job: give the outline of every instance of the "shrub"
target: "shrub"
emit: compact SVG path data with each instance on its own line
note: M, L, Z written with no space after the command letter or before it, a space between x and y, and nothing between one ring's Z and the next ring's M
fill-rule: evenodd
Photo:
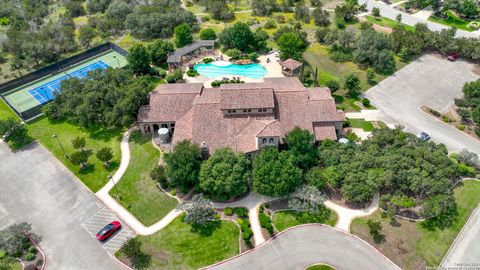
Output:
M236 209L235 207L235 214L239 217L248 217L248 210L245 208L241 207L237 207Z
M167 71L162 69L159 69L158 72L158 76L162 78L165 78L166 74L167 76Z
M448 115L442 115L442 120L446 123L451 122L450 117L449 119Z
M220 218L220 214L216 213L215 215L214 213L214 218L215 220L219 220Z
M339 82L336 80L331 79L326 82L326 86L330 89L332 93L338 90L339 90L340 86Z
M344 29L346 24L344 19L340 18L341 19L338 19L335 21L337 28L342 29Z
M174 189L170 191L170 193L172 196L176 196L177 192L176 189Z
M370 100L368 98L364 98L363 100L362 98L362 105L366 107L369 107L370 105Z
M29 252L27 253L31 253L36 254L37 252L37 250L35 246L30 246L27 251Z
M276 21L274 19L270 19L264 24L264 28L268 29L272 29L277 27Z
M230 49L226 51L225 54L230 57L230 58L236 60L234 59L239 59L241 56L241 51L237 49Z
M189 69L187 72L187 76L192 77L194 77L198 75L198 72L194 69Z
M464 163L459 163L458 166L459 171L462 176L475 176L475 168Z
M25 259L28 261L31 261L35 259L36 255L35 253L28 253L25 255Z
M204 58L203 61L203 62L207 64L212 62L215 60L213 58L207 57L208 58Z
M210 19L210 16L206 15L201 18L202 22L205 22L210 21L211 17Z
M252 231L249 227L248 229L244 231L242 237L244 240L252 238L251 237L253 232Z
M224 214L228 216L232 216L233 214L233 209L229 207L228 207L224 209Z
M239 225L242 226L242 225L244 221L244 220L240 218L236 218L238 219L236 220Z
M465 125L459 125L457 128L462 131L466 130L465 129Z
M441 115L441 113L431 108L429 108L429 112L433 115L437 117L440 117Z
M168 82L166 83L174 83L175 81L175 76L172 74L168 74L165 76L165 80Z
M380 17L380 9L378 7L374 7L372 10L372 15L376 17Z

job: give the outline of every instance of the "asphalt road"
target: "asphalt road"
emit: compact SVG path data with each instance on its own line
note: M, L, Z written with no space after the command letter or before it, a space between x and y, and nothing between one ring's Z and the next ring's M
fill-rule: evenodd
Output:
M47 255L47 269L97 269L104 270L125 269L107 254L107 249L102 246L86 228L84 224L103 209L103 205L55 159L40 144L33 144L26 149L15 154L10 151L5 143L0 143L0 229L13 223L24 221L32 223L32 230L43 237L40 245Z
M474 73L475 65L462 60L450 62L437 55L425 55L405 67L366 92L365 95L371 100L372 104L380 110L380 117L387 123L392 123L404 125L407 131L415 134L421 131L429 133L433 141L445 144L450 151L460 151L463 147L480 154L480 142L470 137L427 114L419 109L423 104L442 112L447 111L454 103L454 98L461 97L464 83L480 78L479 74Z
M401 12L380 1L370 0L358 0L359 4L367 4L367 9L371 11L373 7L379 7L381 16L386 17L395 21L398 14L402 14L402 23L412 26L416 25L418 23L422 23L427 24L429 29L435 31L439 31L443 29L448 29L449 27L444 25L421 19L422 18L415 17L407 13ZM480 30L475 31L471 32L459 29L457 29L457 37L471 37L476 38L480 37Z
M466 225L449 252L444 259L441 265L443 267L451 267L452 269L455 267L464 267L464 269L480 269L480 245L479 247L480 239L480 209L477 208L476 212L474 214Z
M275 239L263 245L251 252L219 265L211 268L217 270L223 269L234 270L240 270L247 269L251 270L270 269L281 270L304 269L311 264L320 263L325 263L333 266L337 269L348 270L368 269L371 270L379 269L384 270L395 269L399 269L366 243L354 237L325 226L311 225L296 228L283 233Z

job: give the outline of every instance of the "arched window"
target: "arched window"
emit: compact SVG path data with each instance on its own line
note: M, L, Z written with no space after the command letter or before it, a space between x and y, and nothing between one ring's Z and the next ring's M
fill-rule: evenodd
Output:
M266 144L267 143L267 139L265 138L262 139L262 144Z
M274 139L272 138L270 138L269 141L270 144L273 144L274 143Z

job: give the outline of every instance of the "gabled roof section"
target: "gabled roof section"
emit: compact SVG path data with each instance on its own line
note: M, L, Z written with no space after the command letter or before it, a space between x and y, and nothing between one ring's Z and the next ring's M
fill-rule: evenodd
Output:
M291 58L288 59L280 63L281 66L286 68L290 70L294 70L301 67L302 65L302 63Z
M242 89L220 89L220 110L231 109L251 109L270 108L274 108L274 103L273 88L244 88Z
M201 94L201 93L203 89L203 83L182 83L180 84L161 84L157 85L157 86L152 94L153 95L158 94L162 95L167 94Z
M181 61L181 57L184 55L196 50L202 47L207 47L214 46L215 42L214 40L199 40L190 44L178 49L168 56L167 61L167 63L177 63Z
M264 78L264 82L265 86L269 87L274 89L275 93L280 92L292 92L305 91L305 88L301 82L295 77L275 77L273 78Z

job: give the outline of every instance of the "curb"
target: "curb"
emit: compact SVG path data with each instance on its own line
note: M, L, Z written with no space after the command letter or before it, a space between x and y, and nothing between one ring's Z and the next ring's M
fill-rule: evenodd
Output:
M47 257L46 256L44 252L36 242L29 236L28 237L31 243L35 244L34 245L41 254L42 255L43 263L41 268L40 269L40 270L44 270L46 266ZM23 266L23 263L22 264Z
M337 231L341 233L346 234L355 238L359 240L364 243L380 255L393 265L395 267L400 270L402 269L382 253L370 244L364 240L357 236L339 229L323 224L303 224L297 226L291 227L279 233L266 241L262 243L258 246L256 246L252 249L240 254L209 266L204 267L199 269L210 269L217 266L224 264L235 259L245 255L258 249L272 241L280 237L289 231L297 228L306 227L326 227Z

